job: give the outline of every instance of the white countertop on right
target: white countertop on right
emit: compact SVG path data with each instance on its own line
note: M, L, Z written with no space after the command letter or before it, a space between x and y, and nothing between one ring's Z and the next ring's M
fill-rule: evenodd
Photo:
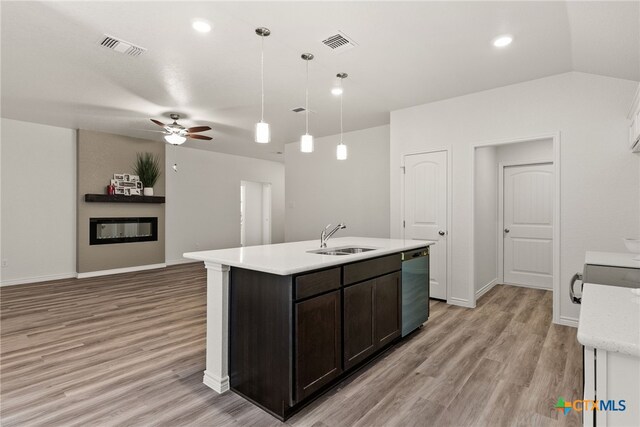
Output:
M636 257L640 257L640 254L628 253L603 252L587 251L585 257L585 264L633 268L640 268L640 260L635 260Z
M640 358L640 290L613 286L585 283L582 295L582 300L577 337L579 342L586 346L629 355Z

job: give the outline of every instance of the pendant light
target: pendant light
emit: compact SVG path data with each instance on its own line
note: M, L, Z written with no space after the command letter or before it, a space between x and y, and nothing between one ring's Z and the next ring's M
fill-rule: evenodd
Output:
M336 149L336 154L337 160L346 160L348 156L347 150L347 146L343 143L343 95L344 97L342 83L344 79L348 77L348 73L340 73L335 77L339 78L340 95L340 141Z
M270 35L270 30L264 27L260 27L255 30L257 35L261 37L261 118L260 122L256 123L255 130L255 143L269 143L271 139L270 134L270 129L269 124L264 122L264 38Z
M314 55L310 53L305 53L301 55L302 59L306 61L306 79L305 102L306 133L301 136L300 145L300 151L304 153L312 153L314 150L314 145L313 136L309 134L309 109L308 102L309 94L308 96L309 66L309 61L314 59Z

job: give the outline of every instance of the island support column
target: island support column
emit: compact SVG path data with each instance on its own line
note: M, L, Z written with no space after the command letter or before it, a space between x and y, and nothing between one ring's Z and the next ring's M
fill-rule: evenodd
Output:
M218 393L223 393L229 390L228 359L229 337L228 338L229 318L229 266L215 263L204 262L207 270L206 341L206 367L204 374L203 383Z

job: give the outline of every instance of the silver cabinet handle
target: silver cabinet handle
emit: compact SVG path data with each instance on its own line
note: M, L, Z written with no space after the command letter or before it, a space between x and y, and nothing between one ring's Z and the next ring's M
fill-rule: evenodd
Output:
M440 236L444 236L446 234L445 231L440 230L438 233Z
M574 274L571 280L570 287L570 297L571 301L575 304L581 304L581 297L576 297L574 289L575 282L578 280L582 280L582 274L578 273Z

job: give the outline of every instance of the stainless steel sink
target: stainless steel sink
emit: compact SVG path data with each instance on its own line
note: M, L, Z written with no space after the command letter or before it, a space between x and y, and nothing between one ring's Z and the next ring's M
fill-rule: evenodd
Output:
M331 248L308 251L306 252L323 255L335 255L335 256L356 254L371 251L378 248L356 247L341 247L339 248Z
M351 254L361 253L371 251L376 249L374 248L373 248L353 247L348 247L350 248L346 248L336 249L341 252L345 252Z
M337 255L335 256L344 255L349 255L349 253L345 252L336 251L332 250L322 250L320 251L309 251L310 253L314 253L324 255Z

